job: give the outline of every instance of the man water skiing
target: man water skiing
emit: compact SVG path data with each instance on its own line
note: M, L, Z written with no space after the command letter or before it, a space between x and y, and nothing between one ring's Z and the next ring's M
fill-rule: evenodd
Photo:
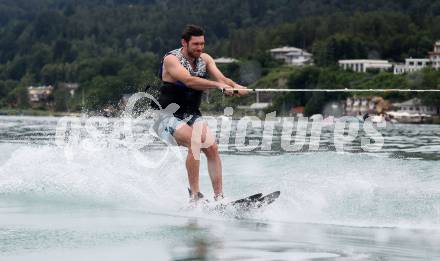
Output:
M199 188L199 175L200 159L194 156L198 154L193 145L192 139L195 124L202 124L201 139L202 144L208 139L215 140L206 123L200 121L201 113L199 108L203 91L211 89L219 89L227 95L243 96L249 92L246 88L225 77L217 67L212 57L204 52L204 31L200 26L189 25L183 30L181 42L182 47L169 52L164 56L161 68L160 76L162 80L162 84L158 101L162 108L174 103L180 106L173 114L162 118L157 129L159 136L166 141L175 140L177 144L188 148L186 163L191 200L195 201L204 197ZM208 170L214 192L215 201L223 199L222 176L222 166L216 142L212 142L209 146L201 149L207 158ZM208 80L209 75L213 80Z

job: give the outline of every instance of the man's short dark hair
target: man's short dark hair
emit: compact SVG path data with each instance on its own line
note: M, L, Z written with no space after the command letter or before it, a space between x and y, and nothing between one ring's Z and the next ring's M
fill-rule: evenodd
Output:
M192 36L202 36L204 35L204 31L202 27L195 25L189 24L191 25L187 25L182 33L182 39L184 39L188 43Z

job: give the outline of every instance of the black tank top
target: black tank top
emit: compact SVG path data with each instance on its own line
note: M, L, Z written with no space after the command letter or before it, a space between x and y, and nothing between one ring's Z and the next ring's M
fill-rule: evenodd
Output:
M183 82L179 81L172 83L163 81L160 90L160 95L158 100L162 108L166 108L169 104L174 103L178 104L180 107L174 114L175 117L183 119L191 115L202 115L199 109L203 91L195 90L186 86ZM164 57L164 58L169 55L173 55L177 57L182 66L193 76L208 79L208 75L205 61L200 57L196 59L195 69L193 68L188 60L181 52L182 48L168 52ZM159 77L162 79L163 65L163 60L162 60Z

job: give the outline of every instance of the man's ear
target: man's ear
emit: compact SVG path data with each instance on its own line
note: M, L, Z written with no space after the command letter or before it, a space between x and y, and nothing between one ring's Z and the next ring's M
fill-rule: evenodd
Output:
M186 48L188 44L185 39L181 39L181 42L182 46Z

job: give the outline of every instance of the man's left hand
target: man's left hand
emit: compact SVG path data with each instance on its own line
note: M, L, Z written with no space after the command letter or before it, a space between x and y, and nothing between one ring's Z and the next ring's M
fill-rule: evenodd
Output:
M246 87L238 84L234 84L234 96L238 96L238 97L246 95L251 91Z

